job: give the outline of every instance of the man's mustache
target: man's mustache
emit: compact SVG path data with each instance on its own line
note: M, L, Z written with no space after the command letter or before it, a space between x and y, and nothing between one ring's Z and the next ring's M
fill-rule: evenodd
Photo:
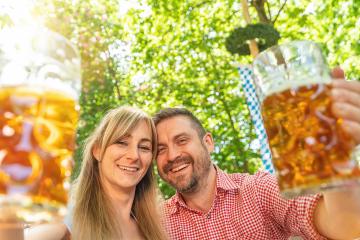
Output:
M181 156L174 159L174 160L166 164L163 168L164 173L168 173L170 170L174 168L174 166L184 164L193 163L193 158L189 156Z

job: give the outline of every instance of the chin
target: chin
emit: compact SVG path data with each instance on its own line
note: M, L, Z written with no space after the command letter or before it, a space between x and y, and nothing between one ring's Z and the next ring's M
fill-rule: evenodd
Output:
M118 187L121 188L127 189L131 188L135 188L137 186L138 182L139 181L121 181L121 180L117 182Z
M185 192L190 188L191 188L190 184L180 184L182 185L176 184L177 185L173 184L172 186L177 190L181 192L185 191Z

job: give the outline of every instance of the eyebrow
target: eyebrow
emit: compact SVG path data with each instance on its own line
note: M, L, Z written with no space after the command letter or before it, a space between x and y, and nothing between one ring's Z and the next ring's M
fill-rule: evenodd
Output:
M171 139L176 140L181 137L189 137L189 134L188 134L184 132L180 133L176 135ZM159 142L158 145L158 147L162 146L166 146L166 144L162 143Z
M132 135L131 134L127 134L123 136L119 138L118 137L118 141L120 139L121 140L122 139L126 139L132 137ZM141 137L140 142L148 142L152 143L152 140L148 138L144 137L146 138L142 138Z
M144 138L140 139L140 142L145 142L143 141L148 142L152 143L152 141L148 138Z
M181 137L187 137L190 135L184 132L182 133L178 134L173 137L173 139L177 139Z

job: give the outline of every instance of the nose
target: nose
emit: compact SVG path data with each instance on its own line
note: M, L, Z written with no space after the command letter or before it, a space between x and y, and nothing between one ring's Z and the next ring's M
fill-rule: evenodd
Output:
M168 149L168 157L169 161L173 161L178 157L182 154L181 153L180 149L175 146L170 146Z
M139 156L139 154L138 147L133 145L131 145L127 150L126 157L127 155L127 159L135 161L138 160Z

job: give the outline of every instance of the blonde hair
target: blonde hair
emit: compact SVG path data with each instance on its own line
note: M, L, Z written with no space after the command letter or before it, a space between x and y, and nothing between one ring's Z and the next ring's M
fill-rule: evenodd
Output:
M151 129L152 135L153 159L156 155L157 143L157 138L154 124L151 118L145 113L138 109L130 107L119 107L108 112L104 117L99 125L87 140L84 148L82 165L80 173L73 186L72 198L74 199L73 226L73 238L76 240L94 240L111 239L115 236L121 235L121 226L119 226L108 198L105 193L100 181L99 167L98 162L93 155L93 151L94 145L100 149L100 159L102 159L106 148L120 138L132 131L140 121L145 121ZM134 201L132 207L132 212L137 222L139 228L145 238L150 240L155 239L166 239L161 226L158 211L158 203L156 183L153 171L153 165L151 165L143 178L136 187Z

